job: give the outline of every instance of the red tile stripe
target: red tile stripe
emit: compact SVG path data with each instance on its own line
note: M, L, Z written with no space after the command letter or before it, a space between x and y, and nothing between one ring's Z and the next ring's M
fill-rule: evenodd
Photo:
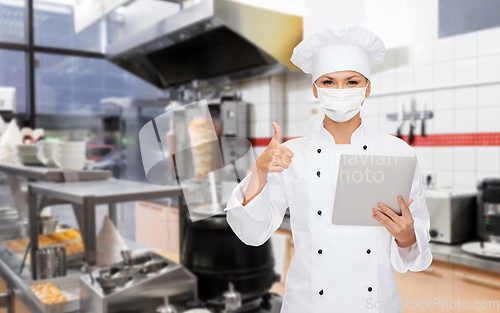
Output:
M446 134L434 134L423 136L415 134L412 146L500 146L500 135L499 131L494 133L468 133ZM268 138L251 138L249 139L254 147L266 147L271 139L270 137ZM402 139L408 142L408 135L404 135ZM297 137L284 138L283 142L292 139Z

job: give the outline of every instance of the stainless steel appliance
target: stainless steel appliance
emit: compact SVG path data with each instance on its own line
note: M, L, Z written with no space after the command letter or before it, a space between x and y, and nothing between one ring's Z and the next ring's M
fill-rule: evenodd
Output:
M450 189L438 189L434 190L426 190L425 195L430 218L430 232L431 241L449 244L452 244L474 239L475 235L476 195L475 191L465 191Z
M195 79L213 79L217 81L231 80L280 72L288 68L297 69L290 61L290 52L303 39L303 21L302 17L239 2L226 0L203 0L198 3L183 9L173 15L166 15L163 19L146 26L107 45L106 56L109 60L122 68L163 89L172 86L187 83Z
M485 241L500 243L500 179L496 178L486 178L478 183L478 212L477 227L479 238Z
M164 300L167 295L170 304L182 307L184 303L198 299L197 288L197 278L183 266L157 254L152 252L132 257L130 265L126 265L122 262L103 269L96 269L80 277L80 307L82 313L144 313L155 312L158 307L164 304Z

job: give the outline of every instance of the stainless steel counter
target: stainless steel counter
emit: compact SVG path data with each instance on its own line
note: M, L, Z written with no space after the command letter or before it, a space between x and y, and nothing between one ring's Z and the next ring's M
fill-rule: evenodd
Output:
M70 172L55 168L49 168L41 166L17 166L1 163L0 164L0 172L3 172L9 175L24 177L33 181L39 181L62 182L66 181L65 175L69 173L77 176L79 181L101 180L109 178L113 175L109 170L85 170Z
M450 245L435 243L430 242L430 246L434 259L437 260L476 268L489 271L500 273L500 261L497 261L474 256L462 250L461 247L462 244Z
M95 208L97 204L113 204L119 202L135 201L171 197L183 197L181 186L175 185L162 186L146 183L115 179L108 179L106 180L62 183L44 182L30 184L28 189L29 207L29 216L31 251L31 271L34 279L36 276L36 250L38 250L37 230L38 220L38 211L37 195L42 196L42 207L45 197L65 201L72 204L74 213L80 229L85 247L85 256L86 260L91 266L96 264L96 240L95 217Z
M28 292L29 287L29 283L33 281L30 271L26 269L20 275L19 272L21 261L17 258L12 256L6 251L0 251L0 275L7 284L7 288L15 293L15 294L26 306L32 313L42 313L36 304L35 304L37 300L32 293ZM144 245L125 239L127 245L132 252L146 247ZM67 269L67 276L75 275L79 276L84 274L79 268L71 267Z
M469 254L465 252L461 249L461 244L450 245L430 242L430 248L433 255L433 259L436 260L447 262L494 272L500 273L500 261L498 261L477 257ZM286 230L291 230L289 217L286 215L280 228Z

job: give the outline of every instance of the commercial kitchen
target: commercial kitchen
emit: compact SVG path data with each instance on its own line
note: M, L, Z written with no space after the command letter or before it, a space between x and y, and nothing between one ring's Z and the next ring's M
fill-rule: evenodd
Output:
M400 138L413 148L418 161L430 223L428 234L432 263L424 271L395 272L401 300L400 311L453 312L464 309L476 312L500 312L500 22L498 1L439 0L413 1L278 0L268 1L230 0L0 0L0 312L56 312L109 313L190 312L279 313L287 291L287 275L295 253L290 210L286 210L281 225L263 245L246 245L227 222L226 204L241 181L254 170L254 163L275 136L274 122L281 126L281 143L317 132L325 117L308 75L290 61L294 47L319 30L338 22L363 26L377 34L385 44L385 60L371 68L371 92L360 109L363 127ZM309 212L314 219L333 209L326 207ZM365 312L399 312L376 306ZM368 247L364 256L377 255L377 247ZM321 290L318 298L331 296Z

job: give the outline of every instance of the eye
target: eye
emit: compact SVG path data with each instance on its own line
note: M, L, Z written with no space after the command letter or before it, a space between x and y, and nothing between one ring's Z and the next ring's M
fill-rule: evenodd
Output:
M356 81L350 81L349 80L348 85L354 85L359 83Z
M324 80L323 84L333 84L333 82L329 80L325 81Z

